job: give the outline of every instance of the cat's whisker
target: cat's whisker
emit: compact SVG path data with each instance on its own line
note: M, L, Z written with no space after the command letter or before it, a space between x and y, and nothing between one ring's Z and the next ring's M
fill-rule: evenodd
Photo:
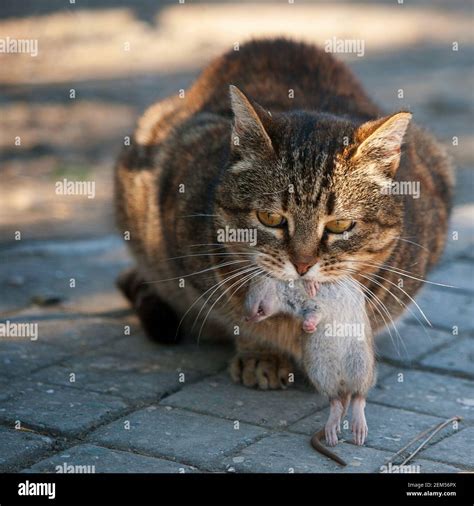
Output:
M210 294L202 305L199 311L194 320L191 330L193 330L201 314L212 298L217 292L220 288L224 287L227 282L237 277L239 278L234 282L239 282L241 281L258 270L256 266L253 268L249 268L245 271L241 272L236 276L231 276L227 278L224 282L220 283L214 291ZM198 344L200 338L201 332L204 324L207 319L209 311L204 318L203 323L200 328L197 340ZM234 286L234 283L230 286L230 287ZM213 302L211 309L214 305Z
M198 213L198 214L189 215L179 216L178 219L185 218L202 217L216 217L219 215L211 214Z
M407 277L421 282L438 286L450 288L456 288L455 286L439 283L434 282L409 275L394 269L395 268L388 268L378 264L373 264L355 260L350 260L367 266L374 267L391 272L398 275Z
M245 267L240 267L229 272L227 277L218 281L218 282L213 285L199 296L195 300L184 314L181 319L179 323L177 328L176 335L177 336L183 322L185 318L196 304L208 293L212 290L219 287L227 282L231 274L240 273L242 274L249 269L249 266L243 266ZM195 326L193 325L192 329Z
M248 266L247 265L247 269L227 277L219 283L218 283L216 287L208 297L202 305L197 315L196 316L192 326L191 327L191 331L193 330L204 308L209 302L216 292L229 281L237 277L249 273L259 268L254 265Z
M372 282L379 286L392 296L400 305L402 307L406 309L413 315L420 325L424 328L421 322L415 313L411 309L411 308L402 301L386 287L381 283L374 279L363 274L359 273L359 275ZM420 307L415 303L420 312L430 326L432 326L430 321L426 317ZM381 278L385 281L389 281L383 278ZM398 288L400 288L396 285L393 285Z
M200 337L205 324L210 314L215 306L222 297L233 287L237 284L241 283L243 281L240 279L235 282L222 293L211 306L206 315L203 322L202 322L198 336L198 343L200 338ZM257 276L263 272L263 271L264 270L260 269L256 272L250 272L252 273L246 275L245 280L245 282Z
M371 262L370 265L378 267L389 267L408 274L415 275L415 273L409 270L399 268L390 264L384 263ZM365 261L352 259L349 261L353 262L358 263L362 263ZM417 264L412 264L415 265Z
M244 286L247 281L246 279L233 293L228 297L228 301L227 302L223 307L226 307L230 302L234 294ZM263 275L264 275L264 279L265 279L271 276L268 272L267 274L262 268L262 272L258 274Z
M199 244L195 244L187 246L187 248L193 248L197 247L206 246L210 247L212 246L221 248L225 248L226 246L222 243L197 243Z
M416 315L409 306L404 303L389 290L380 283L375 280L371 278L370 281L376 284L385 290L393 297L398 301L401 306L409 311L414 317L422 328L426 336L431 340L431 337L426 330L425 326ZM420 312L425 318L425 319L430 326L432 326L431 324L417 304L415 302ZM382 279L387 282L385 278L378 276ZM392 283L396 287L400 289L397 285ZM365 276L362 276L368 279L370 279Z
M422 324L415 313L411 309L408 305L407 305L400 299L388 289L376 280L371 277L371 275L363 274L357 271L353 271L358 275L376 284L385 290L399 303L401 307L405 308L413 315L420 325L424 328ZM378 275L372 273L372 275L377 277L401 290L415 305L419 311L422 316L428 324L428 325L432 326L431 322L430 322L421 308L413 298L409 294L396 284L387 279L382 276Z
M353 281L359 286L362 291L368 295L367 300L375 305L374 307L383 320L385 327L388 330L390 338L398 354L401 356L400 350L399 349L395 342L390 329L390 324L391 324L399 340L402 344L405 350L405 354L407 351L406 346L401 336L389 311L387 307L375 293L352 276L351 276ZM341 268L351 274L359 274L356 270L348 268ZM390 322L388 323L383 314L384 312Z
M423 311L414 298L411 297L408 293L395 283L381 276L374 273L371 275L374 276L392 285L404 293L417 308L427 323L432 327L431 323L428 319ZM408 306L404 305L406 306L408 310Z
M227 253L223 252L221 253L207 252L203 252L205 253L200 253L180 256L167 258L162 260L163 261L175 260L180 259L196 257L205 257L210 256L208 257L217 256L255 256L255 253L238 253L240 252L232 253Z
M397 240L401 240L401 241L409 243L419 247L429 252L429 249L426 247L420 244L402 237L397 237Z
M182 279L188 277L215 270L226 266L235 264L239 263L250 262L250 260L236 260L231 262L227 262L223 264L218 264L209 268L204 269L196 272L175 277L161 280L149 281L144 281L143 284L153 284Z
M380 300L372 291L356 280L357 279L352 278L353 280L359 287L367 296L366 299L372 306L372 311L375 309L382 319L384 323L385 327L388 331L392 342L396 348L397 348L390 329L390 322L396 331L397 330L393 323L391 316L384 304ZM385 318L384 313L386 314L389 319L388 323ZM401 336L399 336L399 337L401 341Z
M412 314L427 336L427 337L431 339L431 338L427 332L425 326L416 315L409 306L404 303L389 290L380 283L373 279L370 279L370 281L376 284L381 287L385 290L393 297L398 301L401 306L402 307L406 309ZM421 310L417 304L417 306L421 314L424 316L424 314ZM425 318L430 326L432 326L428 319L425 316ZM389 281L382 277L381 277L384 281ZM400 289L401 288L394 284L394 286Z

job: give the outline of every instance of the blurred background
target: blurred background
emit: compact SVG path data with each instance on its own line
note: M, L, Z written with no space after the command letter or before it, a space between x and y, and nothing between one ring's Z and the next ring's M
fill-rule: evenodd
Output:
M388 111L410 108L417 122L427 127L441 139L452 155L458 169L457 205L473 201L472 171L474 167L473 132L473 3L468 1L415 0L305 2L301 0L256 2L123 0L50 0L41 2L25 0L0 4L0 39L38 39L38 55L0 53L0 244L12 241L16 230L22 230L22 239L46 239L96 237L113 232L112 179L113 164L126 136L132 133L136 119L150 103L185 89L212 58L253 37L283 35L323 45L327 39L362 39L365 44L364 55L342 54L338 56L349 64L375 101ZM96 181L96 198L55 194L55 182L63 179ZM20 136L21 146L14 141Z
M187 88L203 67L214 57L254 37L284 35L324 46L328 39L363 41L363 54L338 54L353 70L375 102L388 112L411 109L417 122L432 131L448 149L458 170L456 200L445 255L431 280L456 286L456 290L430 285L423 287L418 302L434 326L427 331L409 313L397 326L400 337L384 334L378 339L379 383L369 398L368 417L374 420L366 449L344 443L341 451L350 457L349 471L376 472L383 461L418 433L456 413L465 417L460 434L443 433L418 461L423 472L453 472L472 470L473 396L474 208L474 138L473 5L471 1L447 0L310 1L290 0L251 2L176 0L0 0L0 322L37 324L39 340L0 336L0 471L34 470L52 472L57 464L97 465L97 472L173 472L190 464L201 470L260 472L337 472L341 469L316 455L307 441L324 416L325 400L300 386L285 392L265 392L266 403L257 391L232 385L225 370L234 349L203 340L174 347L154 344L144 336L129 304L114 286L117 274L131 262L124 241L115 233L112 177L115 160L141 113L152 103ZM57 195L56 183L65 180L95 183L95 195ZM36 40L38 54L4 52L16 40ZM139 431L123 430L124 414ZM244 420L238 432L232 428L233 420Z

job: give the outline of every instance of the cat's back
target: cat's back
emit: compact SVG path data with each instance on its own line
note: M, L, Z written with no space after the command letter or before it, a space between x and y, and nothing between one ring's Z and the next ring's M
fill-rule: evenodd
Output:
M149 145L162 142L171 131L184 123L195 115L203 112L217 114L228 118L232 116L229 97L229 85L232 84L245 91L246 95L257 101L263 107L275 112L298 110L322 111L343 116L356 118L361 121L375 118L381 112L371 101L347 65L337 60L329 53L313 45L282 38L249 41L234 50L229 51L211 62L181 98L173 97L157 103L150 107L141 119L135 137L139 143Z
M199 101L201 109L231 117L228 88L229 84L234 84L264 107L274 111L303 110L320 110L337 114L352 114L370 117L376 116L379 111L369 99L347 65L337 60L329 53L316 46L283 38L250 41L236 49L227 52L208 66L190 90L189 95L191 101Z

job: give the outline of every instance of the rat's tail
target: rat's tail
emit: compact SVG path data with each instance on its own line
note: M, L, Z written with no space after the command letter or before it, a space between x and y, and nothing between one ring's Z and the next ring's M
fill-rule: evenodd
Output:
M325 436L325 432L323 427L313 435L311 439L311 444L314 449L320 453L326 456L335 461L339 464L343 466L347 466L347 463L337 455L324 446L321 441Z

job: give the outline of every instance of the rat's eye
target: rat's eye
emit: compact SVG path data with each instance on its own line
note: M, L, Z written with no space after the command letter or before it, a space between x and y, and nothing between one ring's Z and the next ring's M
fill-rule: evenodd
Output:
M355 222L351 220L335 220L328 222L326 225L326 230L331 233L337 234L341 234L348 231L354 227L355 223Z
M264 225L268 227L283 227L287 222L286 218L281 214L263 211L257 211L257 216L260 222Z

